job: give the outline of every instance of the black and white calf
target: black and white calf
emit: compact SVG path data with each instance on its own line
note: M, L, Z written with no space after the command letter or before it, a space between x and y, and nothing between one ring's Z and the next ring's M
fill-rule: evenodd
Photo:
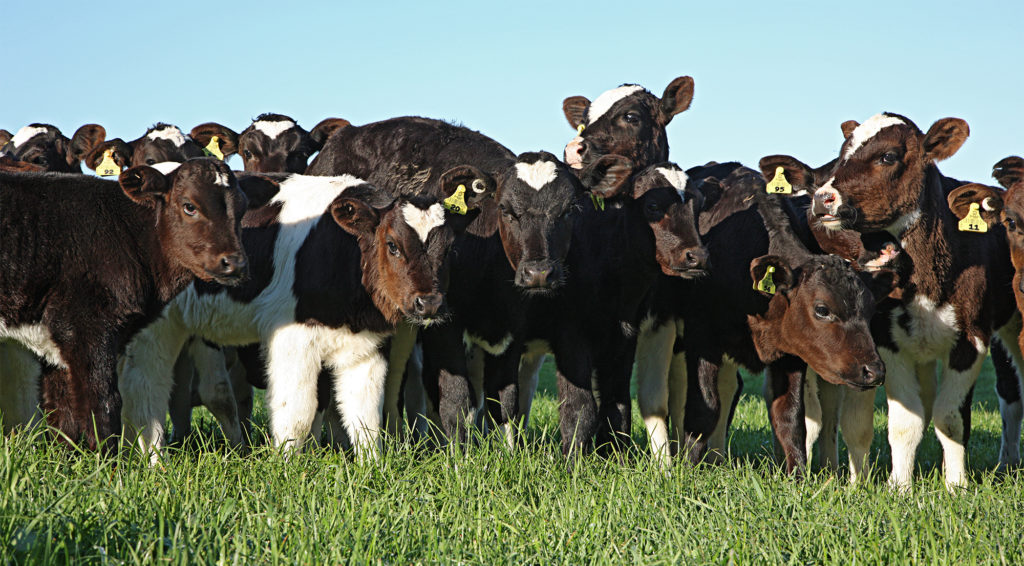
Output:
M162 423L173 382L170 369L187 337L194 335L222 345L264 344L266 354L271 435L275 445L299 449L309 433L317 405L317 377L323 364L333 373L335 395L347 432L362 453L371 452L378 445L387 357L382 350L400 319L419 325L431 324L444 314L444 297L449 249L455 233L439 200L425 197L396 198L352 176L316 177L293 175L283 178L268 204L245 215L243 240L250 255L253 277L237 289L197 283L175 298L157 321L142 331L129 348L121 377L125 422L137 430L139 443L145 452L155 451L162 444ZM449 190L476 180L472 172L460 169L447 172L440 184Z
M44 171L72 173L81 173L81 161L96 146L104 141L106 133L104 128L97 124L87 124L79 128L69 140L59 129L49 124L34 123L22 128L7 140L0 139L0 155L4 154L18 161L40 167Z

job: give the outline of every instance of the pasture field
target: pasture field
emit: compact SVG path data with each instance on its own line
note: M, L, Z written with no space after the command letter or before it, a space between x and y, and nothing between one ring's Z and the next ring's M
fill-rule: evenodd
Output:
M930 564L1021 563L1024 559L1024 481L1019 473L995 474L1001 424L988 361L975 394L969 461L974 480L967 490L951 496L943 487L939 446L930 428L922 447L914 491L908 495L893 494L884 484L888 458L883 397L878 395L873 450L879 469L872 483L855 487L847 486L845 474L814 473L802 481L790 479L772 461L769 429L758 378L749 378L731 434L732 459L724 466L676 466L669 474L654 467L644 455L647 440L635 409L633 434L639 449L613 458L589 457L568 471L559 453L553 369L546 363L527 449L510 454L495 437L461 455L404 448L391 450L377 463L362 466L343 454L320 448L287 459L260 443L248 456L231 453L217 439L216 424L205 410L196 411L199 441L169 457L163 467L150 468L134 453L108 457L70 451L43 441L38 434L20 433L0 441L0 563L125 563L326 564L330 563L607 564L881 564ZM261 431L266 415L260 408L256 420Z

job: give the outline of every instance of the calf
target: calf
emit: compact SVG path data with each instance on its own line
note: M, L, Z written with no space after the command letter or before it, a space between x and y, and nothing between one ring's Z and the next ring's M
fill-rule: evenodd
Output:
M0 139L0 154L7 154L13 159L39 168L44 171L71 173L81 173L81 161L96 146L104 141L106 133L104 128L97 124L87 124L79 128L69 140L57 127L47 124L34 123L20 129L17 134L6 140Z
M237 141L232 150L237 146L237 152L243 160L244 170L248 172L267 173L279 172L302 173L306 170L309 157L321 149L329 136L336 130L349 125L347 120L336 118L324 119L310 131L306 131L291 118L280 114L265 113L257 117L247 128L237 135ZM229 129L214 122L193 129L191 136L201 145L205 147L210 143L213 135L218 135L218 129L225 130Z
M112 169L111 175L130 166L153 165L170 162L181 162L194 157L201 157L209 153L190 135L186 136L177 126L163 123L158 123L148 129L144 135L130 142L126 142L119 138L106 141L95 146L85 158L86 166L95 171L102 164L113 163L117 167ZM226 156L234 152L234 133L216 124L196 127L193 132L201 131L206 136L219 135L223 143L220 151ZM106 175L105 171L97 172Z
M84 440L91 449L120 430L120 400L114 379L116 358L132 335L158 315L164 304L196 277L229 285L239 282L248 272L239 237L239 225L246 200L229 168L206 158L187 163L169 177L149 167L132 168L122 173L117 183L89 177L48 174L0 174L0 273L0 338L18 341L43 360L42 405L53 425L70 441Z
M173 300L159 320L142 331L130 347L121 380L126 422L139 432L139 445L154 457L162 441L162 422L173 381L169 369L190 334L224 345L265 344L271 435L275 444L298 450L309 433L317 403L317 377L323 363L332 371L337 402L348 434L361 453L372 453L379 441L383 381L387 366L383 346L401 319L420 326L435 323L445 314L444 296L449 248L455 234L438 199L420 196L397 199L353 176L317 177L290 175L281 181L270 203L245 215L243 239L252 259L253 279L235 288L197 283ZM477 198L484 198L491 190L473 169L455 168L444 173L438 184L448 191L477 182Z
M939 120L924 134L904 116L884 112L853 128L827 181L815 191L812 212L826 229L850 228L862 232L885 230L899 240L907 275L901 285L901 299L883 305L876 317L875 337L888 370L889 434L893 465L889 484L904 491L911 486L915 453L931 415L944 453L944 471L947 488L966 485L965 448L970 429L965 411L993 331L1007 324L1015 308L1009 286L1012 276L1004 231L999 225L984 233L961 232L945 196L957 182L942 176L934 162L953 156L969 135L964 120L949 118ZM1016 340L1003 341L1016 359L1020 359ZM935 390L936 362L943 361L943 377Z

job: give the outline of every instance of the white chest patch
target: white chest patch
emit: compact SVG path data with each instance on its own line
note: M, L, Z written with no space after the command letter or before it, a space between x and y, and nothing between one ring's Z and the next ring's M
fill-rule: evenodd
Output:
M283 132L295 127L296 127L296 123L288 120L278 121L273 121L261 120L253 123L253 127L265 135L272 140L274 139Z
M52 365L62 368L67 367L61 356L58 346L53 340L48 328L41 324L32 324L8 327L0 321L0 339L10 339L20 343Z
M556 179L556 163L549 161L538 161L531 164L523 163L515 163L518 178L523 181L535 190L539 191L546 185Z
M19 130L15 136L11 138L10 142L11 142L15 149L37 135L46 133L48 128L42 127L37 127L25 126Z
M495 343L491 343L478 336L476 336L464 331L463 338L464 345L468 348L473 345L478 346L490 355L497 356L504 354L510 345L513 339L511 333L504 336L500 342Z
M850 159L856 152L861 147L868 141L879 133L882 129L892 126L906 124L903 120L899 118L882 114L877 114L862 124L855 128L851 135L850 143L844 155L844 160Z
M147 134L147 137L152 140L156 140L161 139L169 141L177 147L180 147L184 145L186 140L185 137L179 128L172 126L161 129L152 131Z
M635 85L624 85L614 89L604 92L593 101L590 105L588 113L588 121L587 126L593 124L603 115L616 103L626 97L633 94L644 90L643 86Z
M180 162L161 162L150 165L165 175L169 174L177 169L181 164Z
M655 170L660 174L676 189L680 196L684 195L688 178L684 171L673 169L660 167Z
M443 206L439 203L435 203L425 210L421 209L410 203L406 203L402 208L402 214L405 221L417 234L421 241L425 243L431 230L444 224L445 219Z
M902 309L898 308L893 311L891 320L892 336L901 349L916 358L926 360L944 356L954 345L959 329L953 305L948 303L938 306L929 298L918 295ZM899 325L898 320L904 311L910 316L909 332Z

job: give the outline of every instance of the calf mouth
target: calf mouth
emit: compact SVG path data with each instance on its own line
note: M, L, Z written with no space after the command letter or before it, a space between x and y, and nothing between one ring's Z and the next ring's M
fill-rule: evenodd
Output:
M697 279L709 276L710 272L707 268L671 268L667 270L664 270L665 274L671 276L689 280Z
M226 275L215 273L209 270L204 269L206 276L200 278L208 282L211 281L223 286L232 287L237 287L248 281L249 277L248 269L238 274Z

